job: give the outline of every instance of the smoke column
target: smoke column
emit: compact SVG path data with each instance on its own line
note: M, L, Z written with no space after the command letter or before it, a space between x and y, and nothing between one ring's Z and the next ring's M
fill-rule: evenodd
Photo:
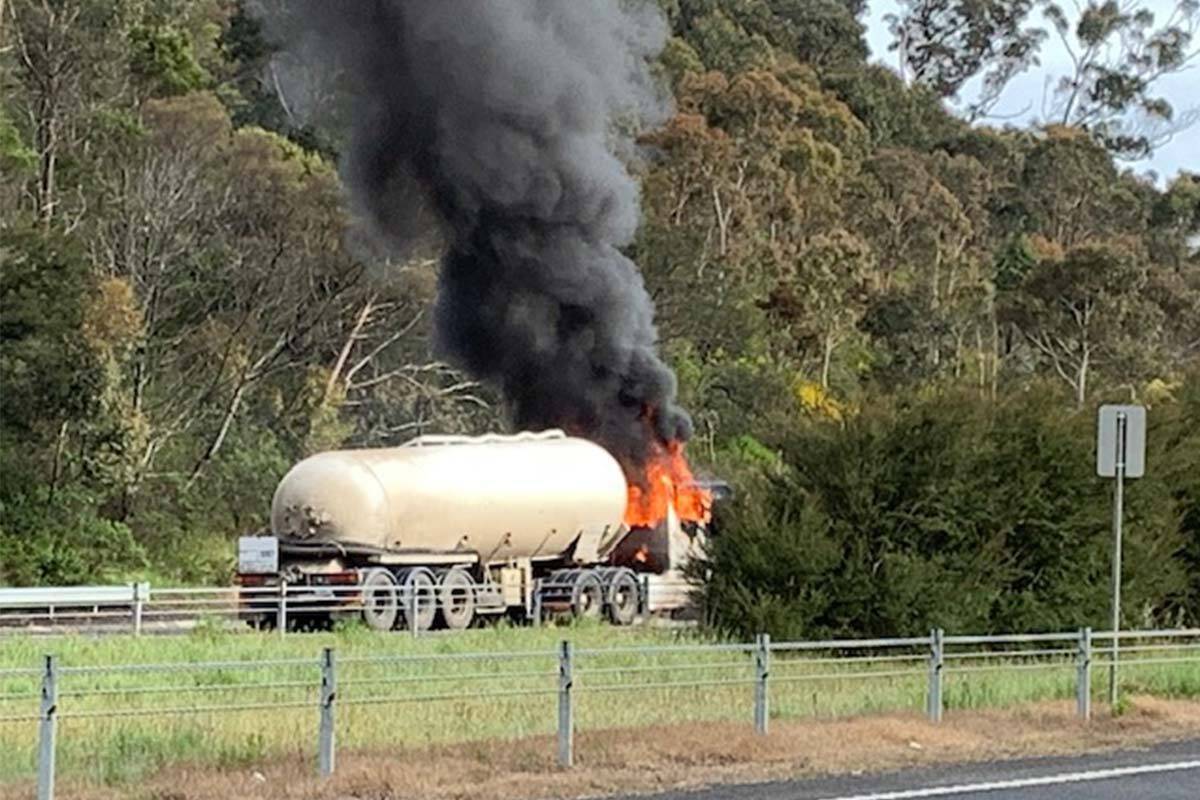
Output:
M438 354L504 393L521 428L559 427L600 442L633 471L643 464L655 440L682 441L690 436L691 420L675 402L675 377L658 356L652 305L636 266L620 252L633 238L640 215L637 187L617 154L631 142L615 131L614 121L650 126L664 119L665 104L651 77L649 63L663 43L667 29L656 7L627 0L338 0L311 0L298 6L301 31L342 71L341 80L351 95L352 133L344 167L351 193L381 239L400 249L434 219L446 243L435 317Z

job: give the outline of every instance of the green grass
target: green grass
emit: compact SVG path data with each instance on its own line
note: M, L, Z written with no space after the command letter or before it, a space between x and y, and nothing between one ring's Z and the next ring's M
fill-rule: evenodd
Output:
M284 753L316 758L318 660L324 647L334 646L338 661L338 749L404 747L552 734L556 727L558 643L567 638L576 646L575 713L579 730L709 721L751 721L753 704L753 658L744 652L612 652L616 648L706 643L698 632L582 625L536 629L499 627L414 639L402 634L381 635L358 629L313 635L231 634L209 629L180 637L78 637L5 639L0 650L0 670L36 668L45 652L58 655L61 667L236 661L258 663L285 658L302 662L250 670L219 667L182 671L64 673L60 679L59 774L105 784L128 783L177 760L244 767ZM908 652L909 660L850 663L820 661L831 654L774 653L771 668L771 716L780 719L924 709L927 675L924 653ZM1061 659L1041 669L946 674L944 691L946 712L1075 697L1075 667ZM1121 675L1125 692L1200 698L1200 663L1139 665L1128 656ZM0 722L0 781L27 781L33 776L37 722ZM37 675L0 675L0 716L37 714ZM246 703L267 707L239 711L166 713L171 709ZM1093 671L1093 689L1100 700L1106 674L1099 665ZM450 660L406 660L419 655L482 655ZM132 711L151 716L85 716ZM696 682L704 686L663 685ZM537 692L524 697L504 693Z

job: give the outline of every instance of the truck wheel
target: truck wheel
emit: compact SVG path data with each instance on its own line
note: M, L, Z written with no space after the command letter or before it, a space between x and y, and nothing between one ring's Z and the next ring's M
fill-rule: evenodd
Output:
M273 631L277 624L277 617L271 615L264 614L246 617L245 620L249 627L256 631Z
M614 624L620 626L631 625L634 621L638 612L639 588L636 577L631 571L623 569L613 574L608 583L607 590L606 609L609 620Z
M364 623L373 630L386 631L394 628L399 612L399 600L396 581L388 571L383 569L373 569L366 573L361 583L362 609L361 613Z
M433 625L438 607L436 582L432 573L426 568L419 567L401 570L397 575L401 586L400 598L402 603L400 610L401 625L410 630L414 629L419 632L428 631ZM415 596L416 602L416 615L415 620L409 618L413 615L413 600Z
M574 582L571 595L571 610L574 617L581 618L599 618L604 607L604 593L602 583L598 575L590 571L585 571L578 574Z
M446 628L453 630L461 630L469 627L475 616L475 581L465 569L450 569L441 576L438 593L439 611Z

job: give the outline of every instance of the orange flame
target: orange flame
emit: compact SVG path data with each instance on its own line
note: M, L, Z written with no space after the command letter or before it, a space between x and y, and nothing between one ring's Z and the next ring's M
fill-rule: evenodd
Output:
M625 522L631 527L653 527L667 517L669 507L673 506L680 520L707 523L711 516L711 493L697 486L684 454L682 442L669 442L664 445L656 444L650 458L644 468L644 487L636 484L628 486L628 498Z

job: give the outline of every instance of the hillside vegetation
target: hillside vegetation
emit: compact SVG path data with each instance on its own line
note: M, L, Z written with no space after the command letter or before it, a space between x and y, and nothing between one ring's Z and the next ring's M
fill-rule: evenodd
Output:
M660 0L673 32L658 65L676 112L661 129L640 132L643 221L632 251L657 306L660 340L697 427L689 452L701 470L733 481L740 494L723 513L708 589L715 626L787 636L1103 625L1108 571L1108 486L1093 473L1094 408L1101 401L1145 402L1151 423L1147 477L1130 486L1126 615L1131 624L1200 623L1200 176L1184 172L1162 185L1126 170L1119 159L1148 153L1177 119L1153 91L1154 79L1191 58L1190 4L1171 22L1097 3L1076 19L1051 16L1046 32L1069 40L1083 60L1055 93L1045 124L1020 129L987 122L988 102L1039 45L1029 0L957 5L941 16L920 1L901 3L906 79L866 59L859 0ZM173 582L228 581L234 537L263 526L276 481L301 456L335 446L385 446L424 432L479 432L506 427L505 408L491 387L478 385L431 355L429 313L438 275L435 247L401 261L380 253L354 223L336 169L344 131L335 88L310 80L241 2L230 0L7 0L0 16L0 582L61 584L144 577ZM986 88L964 118L947 112L947 101L973 80Z

